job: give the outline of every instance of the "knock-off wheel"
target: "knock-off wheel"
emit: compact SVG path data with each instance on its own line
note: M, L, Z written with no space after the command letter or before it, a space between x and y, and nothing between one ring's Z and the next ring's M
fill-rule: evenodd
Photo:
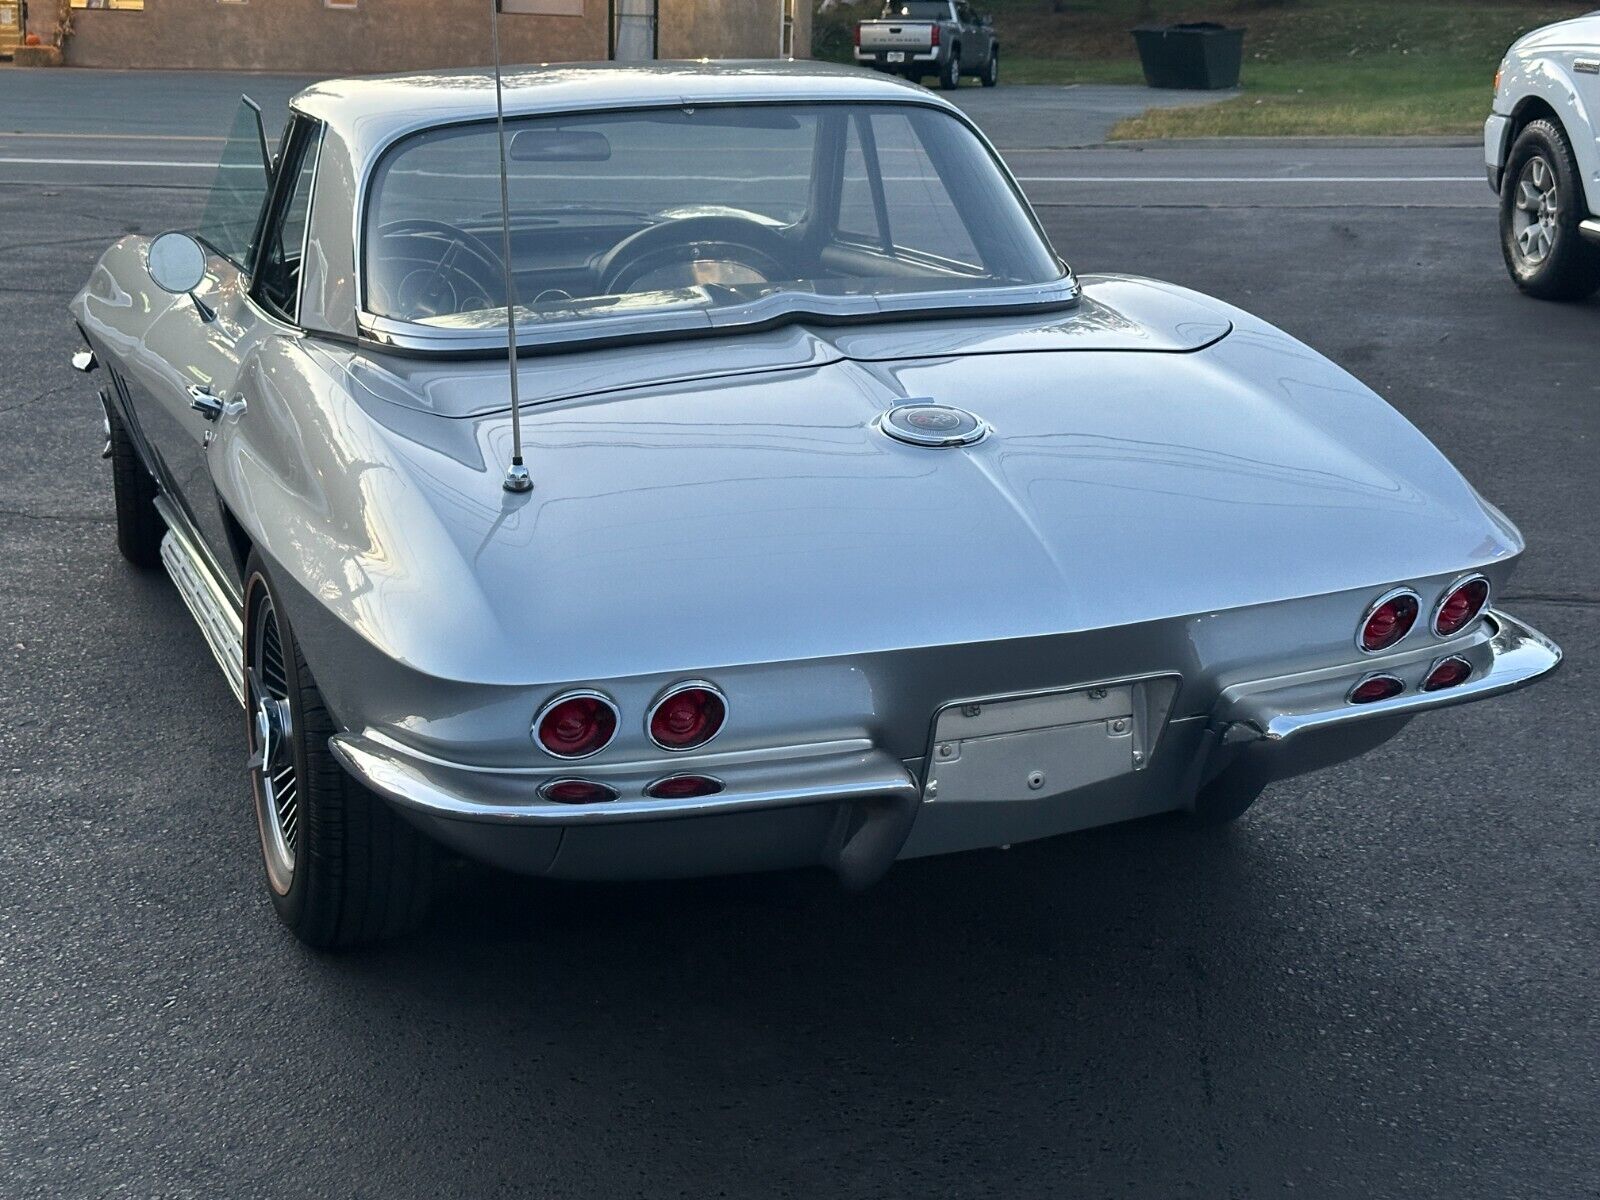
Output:
M378 797L357 783L335 759L327 743L338 729L317 688L259 553L252 551L245 572L245 665L248 682L247 717L248 763L268 894L279 917L301 941L321 949L342 949L385 941L410 930L425 914L431 891L436 852L427 839Z

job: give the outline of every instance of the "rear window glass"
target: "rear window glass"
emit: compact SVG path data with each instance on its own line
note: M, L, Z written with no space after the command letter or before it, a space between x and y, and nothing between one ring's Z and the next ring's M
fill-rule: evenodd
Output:
M520 326L626 313L732 308L783 293L864 298L1046 283L1062 278L1063 270L990 153L962 121L926 105L772 104L684 108L518 119L506 122L513 281ZM364 228L364 308L375 316L447 328L485 329L506 323L497 142L492 123L436 129L408 138L384 156L371 183Z

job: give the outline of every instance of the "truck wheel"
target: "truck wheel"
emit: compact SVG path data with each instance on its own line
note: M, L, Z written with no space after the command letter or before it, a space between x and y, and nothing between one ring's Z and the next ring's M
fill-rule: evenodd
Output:
M1542 118L1527 125L1514 143L1502 182L1500 209L1500 232L1504 259L1515 285L1528 295L1547 300L1581 300L1600 289L1600 249L1586 242L1578 229L1585 211L1576 158L1561 128Z
M991 88L997 86L999 79L999 60L1000 52L997 45L992 50L984 72L981 77L982 87Z
M248 681L247 722L251 784L269 895L279 918L302 942L320 949L344 949L389 940L413 928L425 913L431 893L435 850L423 835L346 773L329 750L329 738L337 731L256 552L252 552L245 568L245 663Z
M130 435L113 408L102 396L105 407L108 440L111 456L116 530L118 549L126 560L143 569L160 565L160 545L167 527L153 504L159 488L141 461Z
M958 88L960 80L960 57L958 48L953 47L948 58L941 68L939 75L941 90L953 90Z

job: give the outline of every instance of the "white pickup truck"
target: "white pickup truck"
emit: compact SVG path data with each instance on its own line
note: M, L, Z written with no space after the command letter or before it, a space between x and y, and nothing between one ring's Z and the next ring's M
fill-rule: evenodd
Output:
M975 73L985 88L997 85L999 77L999 46L990 17L981 15L961 0L888 0L879 18L860 22L856 27L854 58L859 64L921 82L927 75L936 75L943 90L958 88L963 72Z
M1500 227L1503 255L1514 283L1527 294L1548 300L1580 300L1600 290L1600 11L1537 29L1512 44L1497 73L1492 111L1485 124L1485 156L1489 182L1500 196Z

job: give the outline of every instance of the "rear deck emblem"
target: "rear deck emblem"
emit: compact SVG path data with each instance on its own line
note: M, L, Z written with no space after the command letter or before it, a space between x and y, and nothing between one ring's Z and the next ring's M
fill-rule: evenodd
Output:
M892 408L879 419L883 431L891 437L908 444L930 447L945 447L970 445L982 440L991 428L977 416L960 408L928 402L913 402Z

